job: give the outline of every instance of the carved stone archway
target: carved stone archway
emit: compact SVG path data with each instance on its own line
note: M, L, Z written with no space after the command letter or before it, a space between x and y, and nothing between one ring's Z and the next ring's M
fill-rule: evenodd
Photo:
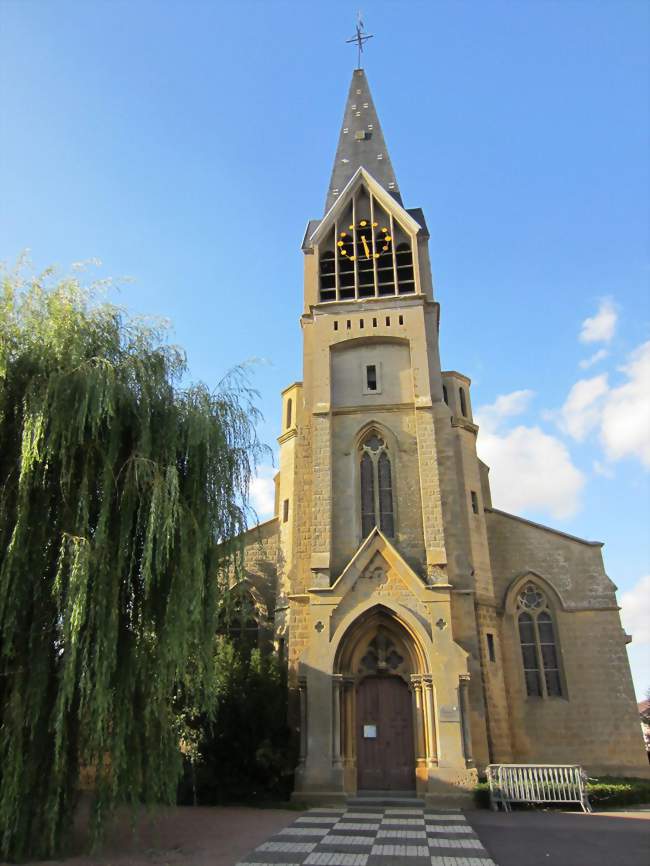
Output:
M334 767L342 768L345 791L356 792L359 782L358 751L359 725L357 701L361 684L367 678L399 678L405 683L411 695L411 712L414 748L413 759L413 773L418 789L425 789L429 766L437 765L437 745L433 680L426 661L426 656L417 638L397 617L393 611L381 605L377 605L359 616L348 629L340 642L335 658L333 677L333 735L332 750Z

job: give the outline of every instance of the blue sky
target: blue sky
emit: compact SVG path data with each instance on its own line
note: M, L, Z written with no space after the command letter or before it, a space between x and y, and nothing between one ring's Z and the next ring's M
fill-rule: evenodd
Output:
M473 408L483 424L478 449L491 464L495 504L589 539L604 540L606 569L620 590L626 627L636 634L630 652L638 695L650 687L650 521L648 404L650 352L648 163L650 6L644 0L599 2L374 2L363 9L371 39L364 62L406 206L423 206L431 234L431 256L436 296L441 304L442 365L471 376ZM187 349L192 376L214 384L232 365L253 357L263 359L254 374L266 420L260 433L272 445L279 428L279 390L301 376L301 241L306 221L321 214L355 53L344 41L353 33L357 2L261 2L0 0L0 259L12 261L28 247L37 266L99 258L98 275L131 276L114 299L136 312L166 316L174 325L174 339ZM271 469L262 471L254 496L262 514Z

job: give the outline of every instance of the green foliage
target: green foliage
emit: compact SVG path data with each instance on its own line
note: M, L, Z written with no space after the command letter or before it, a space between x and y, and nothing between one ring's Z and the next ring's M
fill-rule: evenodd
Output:
M602 809L637 804L650 804L650 779L618 777L601 777L594 779L590 779L587 785L588 796L592 806Z
M479 781L474 789L473 796L475 804L478 808L490 808L489 786L486 781Z
M592 807L603 809L636 804L645 804L650 803L650 779L619 777L601 777L599 778L590 778L587 784L587 793ZM490 803L488 782L480 781L474 789L474 800L476 805L481 808L489 808ZM544 804L544 808L554 807L551 804ZM559 806L556 808L568 808L565 804Z
M165 327L129 318L122 310L96 300L96 286L85 291L75 277L58 281L51 272L26 279L19 273L4 275L0 300L0 858L49 857L60 851L73 815L80 765L96 768L95 830L115 803L173 802L182 761L174 696L181 692L186 702L209 714L214 710L216 693L214 650L217 602L235 545L231 542L245 526L243 506L252 468L260 450L255 431L254 396L239 373L223 381L216 393L201 385L180 387L186 368L183 352L165 343Z
M287 798L290 793L295 756L292 751L290 731L287 725L287 685L284 667L274 655L262 655L257 649L248 654L227 638L222 638L219 643L216 659L218 690L217 712L213 722L205 718L198 719L195 725L199 742L197 759L187 764L186 775L179 791L179 802L184 803L195 802L206 806L225 802Z

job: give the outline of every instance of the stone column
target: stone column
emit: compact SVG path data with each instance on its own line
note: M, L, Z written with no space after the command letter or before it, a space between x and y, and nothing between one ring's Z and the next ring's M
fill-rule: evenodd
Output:
M354 698L355 680L351 677L345 677L343 680L343 723L342 727L343 735L343 747L342 749L344 762L346 766L352 766L356 755L354 704Z
M340 768L343 763L342 759L341 738L342 721L341 702L343 683L343 679L341 674L334 674L332 677L332 759L333 767Z
M428 766L435 765L438 763L438 741L436 733L436 723L432 676L427 675L422 677L423 685L423 706L425 711L427 748L427 762Z
M300 739L299 754L298 769L304 768L307 754L307 682L305 677L300 677L298 681L300 720Z
M423 692L422 677L418 675L411 675L411 686L413 701L413 718L415 738L416 764L418 767L426 765L426 758L427 754L426 749L425 726L423 698Z
M470 715L468 694L470 678L468 674L461 674L459 677L459 701L461 716L461 721L463 745L466 763L469 766L474 764L473 758L470 725Z

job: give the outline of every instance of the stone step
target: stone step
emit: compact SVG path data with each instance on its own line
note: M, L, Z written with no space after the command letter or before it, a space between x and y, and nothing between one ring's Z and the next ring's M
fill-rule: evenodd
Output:
M424 800L417 797L415 791L365 791L347 799L347 805L355 807L365 806L369 807L402 806L407 807L424 808L425 804Z

